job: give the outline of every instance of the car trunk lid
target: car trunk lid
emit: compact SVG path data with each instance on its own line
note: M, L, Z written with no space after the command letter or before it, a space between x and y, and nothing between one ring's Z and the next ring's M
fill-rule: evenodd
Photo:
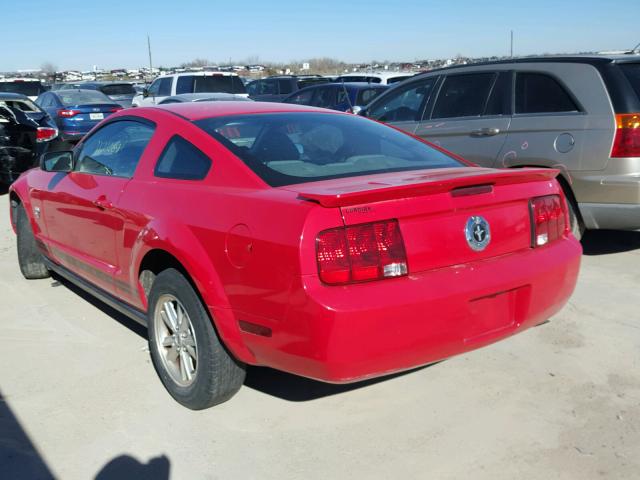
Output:
M328 208L339 208L346 226L392 219L398 220L405 245L410 273L466 263L503 255L532 247L530 198L557 193L559 188L553 179L558 171L546 169L499 170L475 168L449 168L427 171L418 171L373 175L368 177L331 180L287 187L296 190L300 198L317 203ZM481 232L480 239L468 239L479 222L487 222L490 237L486 246Z

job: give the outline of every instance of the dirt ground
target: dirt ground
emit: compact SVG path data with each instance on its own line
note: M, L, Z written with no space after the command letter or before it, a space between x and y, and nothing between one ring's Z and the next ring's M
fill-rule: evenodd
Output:
M640 479L640 232L590 232L584 240L585 253L578 287L571 301L551 322L489 347L396 377L349 386L331 386L263 368L250 368L246 384L233 400L207 411L193 412L178 406L164 390L150 363L143 329L69 285L54 278L27 282L20 274L16 260L15 239L9 225L7 195L0 196L0 390L0 478L123 479L130 478L219 479L396 479Z

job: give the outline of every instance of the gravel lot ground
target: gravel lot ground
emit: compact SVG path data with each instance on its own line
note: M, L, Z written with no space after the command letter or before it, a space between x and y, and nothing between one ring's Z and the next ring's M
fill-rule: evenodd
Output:
M54 477L65 479L183 478L259 479L312 478L547 479L640 479L640 232L596 232L587 234L580 283L568 306L549 323L492 346L423 369L379 381L349 386L331 386L262 368L250 368L246 385L233 400L207 411L193 412L179 407L164 390L150 363L143 329L70 286L54 279L25 281L20 274L16 260L15 239L9 225L7 195L0 196L0 398L0 477L9 479Z

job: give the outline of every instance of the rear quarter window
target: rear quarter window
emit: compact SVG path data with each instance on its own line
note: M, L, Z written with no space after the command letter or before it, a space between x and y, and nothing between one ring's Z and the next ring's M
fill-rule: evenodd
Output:
M549 75L538 73L516 73L516 81L515 114L579 112L579 109L569 93L558 81Z
M170 139L162 153L155 167L154 173L155 177L185 180L200 180L205 178L211 166L211 161L209 157L188 141L181 137L176 135Z
M638 99L640 99L640 63L630 63L628 64L621 64L620 67L630 83Z

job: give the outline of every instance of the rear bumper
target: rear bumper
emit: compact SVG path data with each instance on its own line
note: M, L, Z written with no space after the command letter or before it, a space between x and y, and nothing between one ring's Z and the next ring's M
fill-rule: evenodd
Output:
M573 190L586 227L592 229L609 229L632 230L640 229L640 158L631 158L621 159L615 158L608 161L607 168L601 171L587 172L571 172Z
M243 343L252 353L257 363L304 376L335 383L350 382L408 369L427 364L489 344L543 322L564 306L574 289L580 265L581 246L573 237L537 250L528 250L472 264L451 267L378 282L340 287L323 286L314 275L303 277L304 286L293 293L289 312L282 321L260 320L260 324L273 330L270 337L241 332ZM237 313L236 320L254 320Z

